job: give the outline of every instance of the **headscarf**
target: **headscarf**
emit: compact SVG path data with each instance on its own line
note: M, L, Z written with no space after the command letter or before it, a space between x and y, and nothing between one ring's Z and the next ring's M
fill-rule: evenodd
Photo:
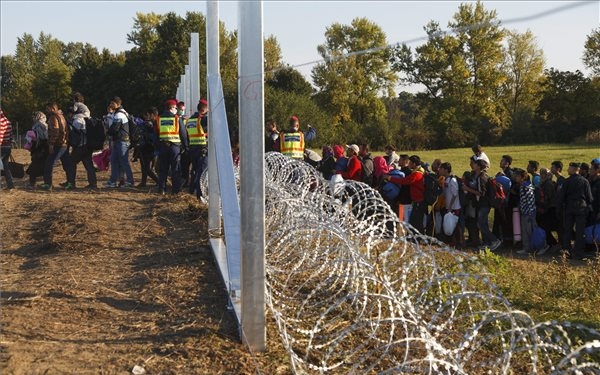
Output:
M374 172L374 176L375 178L379 178L383 175L389 173L389 167L387 164L386 160L381 156L377 156L373 158Z
M333 148L333 153L335 158L337 159L343 156L344 154L344 148L340 145L334 145Z
M32 118L34 122L32 129L35 133L38 141L43 140L48 140L48 126L46 122L47 118L43 111L35 111Z
M325 159L329 158L334 156L333 148L330 146L324 146L322 150L322 158Z

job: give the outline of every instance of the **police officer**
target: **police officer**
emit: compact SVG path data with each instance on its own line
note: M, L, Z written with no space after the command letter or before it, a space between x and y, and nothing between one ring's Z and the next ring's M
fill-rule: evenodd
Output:
M177 100L170 99L165 102L165 111L157 118L156 127L158 156L159 162L159 175L158 192L165 195L167 178L170 170L172 183L172 193L175 194L179 193L181 189L181 174L180 163L181 153L187 151L188 147L188 141L187 134L183 120L177 113Z
M309 125L306 133L301 132L299 129L299 120L297 116L291 116L289 123L289 129L287 132L280 134L279 151L286 156L296 159L303 160L304 158L304 152L305 142L308 142L312 140L316 137L316 130Z
M193 114L190 118L186 120L186 126L189 142L189 155L192 166L191 175L191 182L189 185L189 194L195 194L199 199L201 195L200 180L202 174L207 167L207 157L208 151L207 147L208 109L208 101L202 98L197 105L197 112Z
M568 170L569 176L564 182L560 194L558 203L564 210L563 245L563 250L566 250L571 258L580 259L584 259L585 242L584 235L586 220L588 214L593 200L589 181L579 174L580 167L580 163L571 162ZM575 226L575 240L574 247L571 246L571 241L573 226Z

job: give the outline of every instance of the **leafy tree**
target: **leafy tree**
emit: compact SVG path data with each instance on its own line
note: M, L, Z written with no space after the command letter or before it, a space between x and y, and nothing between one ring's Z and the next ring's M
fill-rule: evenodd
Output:
M70 82L73 69L68 66L63 59L69 55L69 51L63 43L49 35L42 32L36 41L30 34L25 34L20 38L18 38L16 51L14 56L6 56L2 58L2 86L3 90L2 101L2 107L11 120L25 125L22 130L31 124L31 115L33 111L42 110L45 103L52 101L56 101L63 106L71 94Z
M540 92L540 83L543 78L544 60L543 51L537 47L535 38L531 32L520 33L513 31L507 34L503 68L506 79L501 87L504 106L510 118L512 139L522 139L528 137L527 132L530 128L534 113L541 97Z
M325 34L326 40L324 44L318 46L318 52L326 61L316 65L312 71L313 82L317 88L316 100L327 110L335 115L336 122L343 123L354 123L360 126L362 139L377 134L376 132L386 120L385 107L381 99L382 95L393 95L393 90L397 77L390 67L386 36L379 26L365 18L355 18L349 26L336 23L327 28ZM372 140L372 144L376 146L378 141Z
M277 120L279 130L286 130L290 116L295 115L299 117L301 125L301 129L305 130L309 123L317 132L317 139L307 146L316 147L319 145L338 143L347 141L341 139L339 130L336 126L332 126L331 116L318 107L318 106L309 96L295 92L276 89L269 86L265 86L265 118Z
M499 87L505 82L506 78L501 68L503 57L502 43L505 33L496 17L496 12L484 9L483 4L479 1L475 4L461 4L448 25L452 33L443 32L437 22L431 21L424 27L429 39L426 43L412 50L405 45L395 48L391 60L394 69L402 74L401 80L405 83L424 85L427 95L425 105L429 108L427 122L437 138L452 142L443 146L456 146L482 138L489 142L500 136L507 126L505 109L500 104ZM447 139L446 134L450 131L461 138Z
M264 62L265 80L267 81L273 78L274 74L277 74L276 70L283 67L282 58L282 54L281 49L277 40L275 36L271 35L264 39Z
M310 83L309 83L299 71L288 65L287 67L281 68L274 72L271 78L266 81L266 84L276 89L296 93L300 95L310 96L313 94L314 90Z
M545 72L546 78L542 87L543 96L536 111L546 126L539 134L546 132L554 137L553 141L562 142L571 142L577 137L585 135L587 131L597 128L600 117L600 90L591 79L586 77L579 71L572 72L550 69Z
M478 1L475 5L471 4L461 4L458 11L454 16L454 21L449 23L449 27L453 29L459 42L460 51L468 69L469 95L465 96L462 101L467 107L474 123L483 127L476 129L468 129L480 134L485 138L489 136L498 136L506 126L503 109L498 102L497 88L504 82L505 77L501 69L503 59L502 44L505 32L500 26L500 22L497 18L496 11L488 11L484 9L482 2Z
M600 75L600 28L593 30L590 35L588 35L584 46L585 48L583 59L584 65L588 68L592 70L593 74Z

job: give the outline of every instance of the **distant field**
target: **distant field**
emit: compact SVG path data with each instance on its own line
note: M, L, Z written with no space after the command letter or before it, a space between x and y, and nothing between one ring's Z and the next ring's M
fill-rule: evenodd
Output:
M594 146L586 145L543 144L533 145L505 146L483 147L483 149L490 159L491 163L490 173L494 174L499 171L499 164L502 155L509 154L513 159L512 167L519 167L525 169L529 160L536 160L540 163L540 167L544 167L549 168L552 161L557 160L562 161L565 166L574 161L590 163L593 158L600 157L600 145ZM410 151L400 150L396 152L400 154L418 155L423 160L431 164L434 159L439 158L452 164L454 173L458 174L469 169L469 159L472 154L471 148L454 148L452 149L446 149L426 151ZM374 152L375 155L383 155L383 152ZM563 172L566 172L566 166Z

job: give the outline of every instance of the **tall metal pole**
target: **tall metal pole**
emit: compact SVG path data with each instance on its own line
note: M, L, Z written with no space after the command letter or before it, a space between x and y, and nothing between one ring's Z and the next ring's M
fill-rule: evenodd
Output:
M191 89L191 94L190 103L186 107L190 109L190 114L192 114L196 111L197 105L200 99L200 60L199 53L200 55L199 33L191 33L191 59L190 63Z
M210 129L212 118L210 108L215 108L217 104L213 101L217 98L211 97L209 92L208 96L209 104L209 134L208 171L209 199L208 222L209 233L220 235L221 231L221 205L219 191L214 133ZM219 76L220 69L219 58L219 10L218 1L207 1L206 39L207 54L206 52L207 76Z
M241 197L240 206L241 228L241 314L243 338L249 347L256 351L264 351L266 346L265 301L265 238L264 234L265 220L264 159L264 81L262 1L239 1L239 38L238 57L239 77L238 81L240 124L240 183Z

